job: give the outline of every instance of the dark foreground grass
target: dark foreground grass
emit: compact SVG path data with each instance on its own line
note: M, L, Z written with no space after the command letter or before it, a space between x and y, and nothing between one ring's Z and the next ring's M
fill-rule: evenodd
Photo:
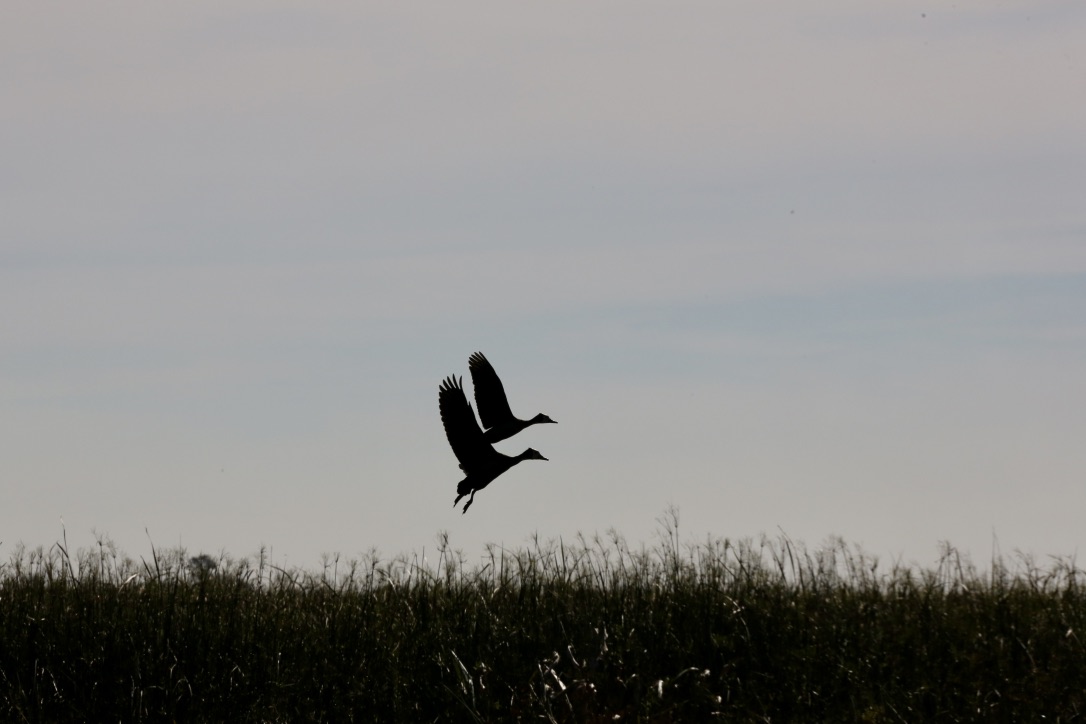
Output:
M471 567L442 540L432 567L416 559L328 561L321 572L285 571L258 560L191 558L178 550L133 563L106 543L70 556L62 543L49 550L18 550L0 570L0 722L165 721L404 721L851 721L1077 721L1086 709L1086 602L1082 572L1066 559L1042 567L1019 557L1012 568L998 560L982 575L949 548L930 571L894 565L888 570L839 540L814 551L784 538L680 545L673 513L657 546L632 551L620 536L530 545L514 552L493 548L479 566Z

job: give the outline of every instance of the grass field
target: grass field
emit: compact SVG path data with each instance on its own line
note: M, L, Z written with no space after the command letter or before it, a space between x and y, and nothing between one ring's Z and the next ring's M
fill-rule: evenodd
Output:
M631 548L619 534L568 541L535 541L516 551L492 548L481 562L470 565L441 537L429 563L415 557L326 560L318 571L282 570L262 556L247 561L156 551L149 560L130 561L104 540L92 550L69 552L62 541L49 549L16 549L0 569L0 722L163 721L196 722L654 721L1079 721L1086 711L1086 595L1083 574L1070 559L994 561L982 574L948 545L931 570L882 564L839 540L812 550L788 539L679 541L677 513L663 516L661 536L650 548Z

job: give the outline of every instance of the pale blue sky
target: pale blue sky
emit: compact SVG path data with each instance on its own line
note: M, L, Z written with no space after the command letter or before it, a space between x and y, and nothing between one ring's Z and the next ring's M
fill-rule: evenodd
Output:
M122 1L64 8L20 3L0 18L0 391L0 558L18 542L51 545L64 526L77 547L103 532L134 556L156 545L244 556L266 544L286 563L316 566L322 552L421 552L443 530L464 550L616 528L633 540L649 540L666 505L678 506L688 534L739 537L783 531L814 546L834 534L883 556L929 563L945 539L987 560L994 536L1002 549L1073 555L1083 544L1086 471L1086 6L1076 2L802 2L405 3L307 4L284 0L152 6ZM451 507L459 472L437 417L437 385L478 349L492 359L521 417L543 411L559 421L498 444L509 454L534 446L551 460L520 465L479 494L466 517Z

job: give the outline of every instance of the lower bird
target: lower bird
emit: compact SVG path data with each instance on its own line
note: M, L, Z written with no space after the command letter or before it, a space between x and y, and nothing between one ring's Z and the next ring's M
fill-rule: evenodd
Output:
M516 464L524 460L548 460L541 453L530 448L518 455L512 457L499 453L485 439L462 387L462 380L451 377L445 379L439 387L439 409L446 435L465 475L464 479L459 482L454 507L466 494L471 496L463 509L464 514L473 502L475 492L484 488Z

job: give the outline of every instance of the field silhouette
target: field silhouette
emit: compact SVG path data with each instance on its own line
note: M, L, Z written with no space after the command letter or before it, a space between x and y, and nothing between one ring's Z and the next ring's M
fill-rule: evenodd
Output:
M785 537L683 543L674 510L663 515L660 538L648 547L633 548L616 532L567 542L534 540L516 551L493 547L473 566L441 534L431 562L417 555L381 560L374 554L350 562L328 557L317 572L272 566L263 553L251 561L155 550L150 559L130 560L102 539L96 548L71 553L62 541L49 549L17 549L0 569L0 720L36 722L119 721L649 721L952 721L1073 720L1086 710L1086 602L1083 574L1070 559L1052 559L1042 567L1024 555L981 572L948 544L932 569L883 564L838 539L813 550Z

